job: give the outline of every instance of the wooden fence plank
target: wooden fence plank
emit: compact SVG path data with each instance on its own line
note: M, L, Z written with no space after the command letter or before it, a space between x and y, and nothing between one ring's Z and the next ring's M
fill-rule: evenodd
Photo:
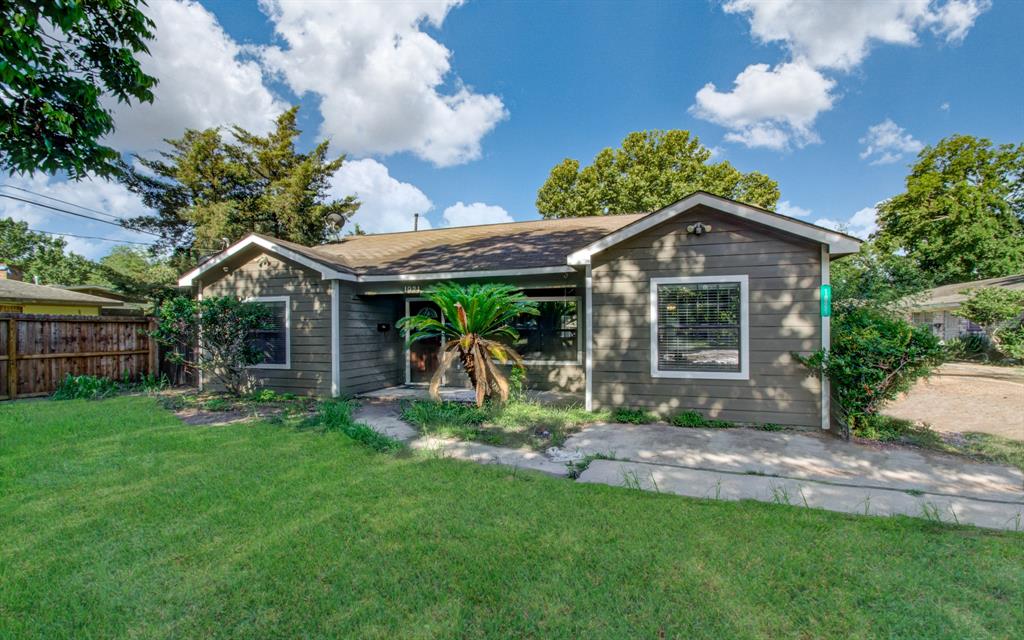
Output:
M146 374L159 375L159 349L147 331L156 326L150 318L91 316L67 316L0 313L0 375L0 393L7 392L1 399L50 395L66 376L88 374L120 379L125 376L134 379Z

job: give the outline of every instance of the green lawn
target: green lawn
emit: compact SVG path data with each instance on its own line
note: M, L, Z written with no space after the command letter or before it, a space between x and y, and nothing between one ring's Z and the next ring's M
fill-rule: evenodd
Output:
M1024 535L951 527L908 518L865 518L770 504L705 501L592 485L456 461L374 453L341 434L263 423L195 427L182 425L149 397L121 397L100 401L26 401L0 405L0 638L330 637L745 638L814 637L997 638L1024 637Z

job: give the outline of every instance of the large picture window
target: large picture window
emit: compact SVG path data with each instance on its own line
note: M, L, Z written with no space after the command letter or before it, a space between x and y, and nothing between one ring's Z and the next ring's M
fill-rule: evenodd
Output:
M271 313L271 323L268 329L253 331L251 335L255 347L264 354L263 362L254 366L260 368L290 368L290 340L289 333L290 317L289 300L288 296L250 298L247 302L255 302L264 305Z
M578 331L579 323L577 298L566 298L531 298L538 306L541 315L521 315L514 321L513 326L519 333L520 338L513 346L527 363L579 363L579 350Z
M749 378L748 281L746 275L685 278L653 278L651 284L651 375L657 377L741 379Z

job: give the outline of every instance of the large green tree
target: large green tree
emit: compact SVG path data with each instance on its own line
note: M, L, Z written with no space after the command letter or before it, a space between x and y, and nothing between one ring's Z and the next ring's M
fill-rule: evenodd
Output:
M954 135L922 150L906 181L906 191L879 205L877 241L880 250L903 253L940 284L963 282L1024 272L1024 144L993 144L990 140L963 135Z
M553 218L632 213L654 211L680 199L693 191L702 190L772 210L780 195L777 183L760 172L743 173L726 161L711 163L712 152L701 144L697 137L684 130L652 130L628 134L618 149L606 148L598 153L591 164L581 169L579 160L568 158L552 168L548 178L538 191L536 205L539 212L546 218Z
M96 276L93 282L106 283L126 294L159 302L175 294L178 271L167 259L153 255L147 250L119 244L110 253L99 260L96 266Z
M145 204L156 211L155 215L137 217L127 221L130 227L159 234L158 249L171 249L178 256L177 265L194 257L194 250L204 251L219 248L222 237L233 241L253 231L304 244L315 244L327 241L333 235L327 217L335 213L347 219L360 206L353 195L334 200L329 193L330 179L343 164L345 157L329 158L327 141L320 142L309 154L296 151L295 142L301 133L296 124L298 107L293 107L277 118L275 130L265 136L254 134L240 127L232 127L230 137L224 137L219 129L187 130L181 138L166 141L170 148L157 158L136 158L141 168L126 168L124 180L129 189L141 196Z
M23 268L25 280L31 282L38 280L40 284L70 285L87 283L93 278L95 265L84 257L67 250L67 243L63 238L31 231L26 223L7 218L0 220L0 262L8 262Z
M154 23L140 11L141 0L1 0L0 5L0 170L9 172L62 171L77 179L90 172L106 176L117 172L119 153L99 142L115 128L110 112L102 106L102 99L110 97L122 102L152 102L155 79L142 72L137 56L147 53L146 41L152 38Z

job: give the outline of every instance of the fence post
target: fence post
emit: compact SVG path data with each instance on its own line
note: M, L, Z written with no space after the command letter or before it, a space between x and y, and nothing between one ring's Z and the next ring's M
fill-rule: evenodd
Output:
M8 399L13 401L16 397L17 393L17 321L13 316L7 319L8 354L7 366L8 388Z
M155 377L159 377L159 367L158 346L152 334L156 329L156 322L155 318L150 318L148 323L147 342L149 351L148 356L149 374Z

